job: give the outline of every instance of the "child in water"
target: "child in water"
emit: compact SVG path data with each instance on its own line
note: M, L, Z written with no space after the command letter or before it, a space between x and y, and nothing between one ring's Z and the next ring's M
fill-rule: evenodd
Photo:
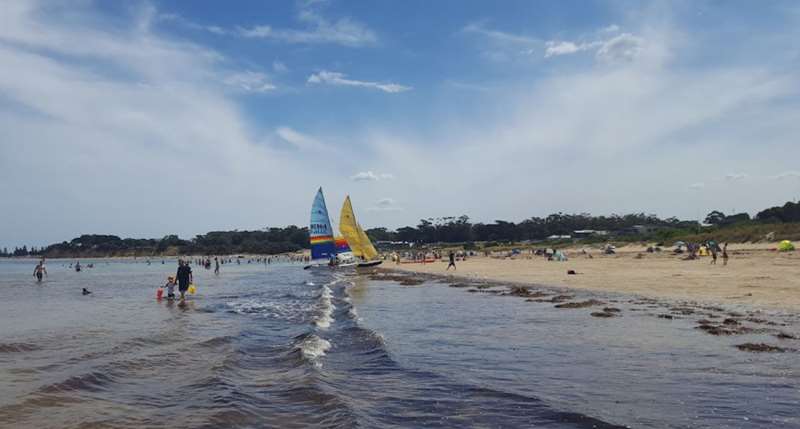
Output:
M167 299L175 299L174 288L175 290L176 283L175 279L173 276L169 276L167 280L167 283L161 288L166 288L167 292Z

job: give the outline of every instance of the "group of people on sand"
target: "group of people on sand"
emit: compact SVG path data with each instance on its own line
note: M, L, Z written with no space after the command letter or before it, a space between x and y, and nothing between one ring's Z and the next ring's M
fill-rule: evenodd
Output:
M721 253L724 267L728 264L729 256L727 249L728 245L727 241L722 247L715 240L709 240L702 243L685 243L687 255L684 259L689 260L697 259L699 255L701 256L706 254L711 256L711 265L716 265L718 257ZM675 250L675 253L683 253L683 251L680 247Z

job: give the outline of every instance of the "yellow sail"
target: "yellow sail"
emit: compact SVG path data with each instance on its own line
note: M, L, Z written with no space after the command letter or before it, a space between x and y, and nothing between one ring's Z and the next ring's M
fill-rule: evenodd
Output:
M362 250L365 260L373 260L377 258L378 252L372 244L369 238L360 226L361 225L356 224L359 235Z
M359 228L355 218L349 196L347 196L341 209L339 230L345 238L354 256L358 258L359 257L366 258L364 250L359 232L360 228Z

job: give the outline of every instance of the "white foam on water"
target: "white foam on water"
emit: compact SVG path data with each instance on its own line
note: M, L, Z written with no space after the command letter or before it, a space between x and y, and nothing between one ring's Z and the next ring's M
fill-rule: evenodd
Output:
M321 357L326 355L326 353L331 347L331 343L328 341L315 335L310 335L300 344L299 348L303 356L307 359L313 361Z
M275 302L252 300L244 301L232 301L227 303L227 306L237 313L244 315L251 315L284 319L294 319L308 313L314 307L308 303L300 301L280 302L282 303Z
M331 324L334 320L332 316L335 309L335 307L332 302L333 294L331 289L326 284L322 289L320 296L321 313L320 314L315 321L315 323L318 328L325 329L329 328Z

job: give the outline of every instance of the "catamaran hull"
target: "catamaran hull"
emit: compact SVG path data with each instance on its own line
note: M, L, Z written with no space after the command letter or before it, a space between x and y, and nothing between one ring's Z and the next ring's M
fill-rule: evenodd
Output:
M358 262L357 267L361 268L368 267L373 267L382 264L383 260L377 260L373 261L359 263Z
M345 263L347 264L328 265L330 264L308 265L304 266L303 270L308 270L315 269L313 270L324 269L346 269L355 267L358 265L355 263Z

